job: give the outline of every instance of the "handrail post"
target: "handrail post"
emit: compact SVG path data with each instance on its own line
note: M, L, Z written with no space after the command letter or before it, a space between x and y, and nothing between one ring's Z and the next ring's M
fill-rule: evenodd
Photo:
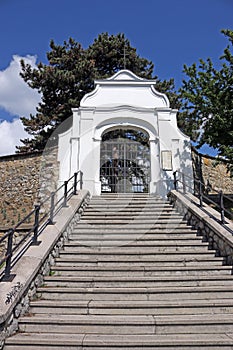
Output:
M55 207L54 209L55 199L55 192L52 192L51 195L50 210L49 224L52 225L55 223L53 221L54 217L54 211Z
M35 205L35 209L34 226L33 244L32 242L33 245L38 245L39 241L38 243L38 233L39 223L39 219L40 205Z
M66 207L67 205L67 193L68 181L64 181L64 196L63 207Z
M185 177L184 173L182 173L182 179L183 189L183 193L186 194L186 190Z
M203 205L202 189L202 184L200 180L198 181L199 183L199 195L200 207L204 206Z
M76 195L77 193L77 178L78 174L76 171L74 174L74 189L73 194Z
M220 199L220 204L221 218L221 222L222 224L226 223L225 219L224 208L223 193L223 191L221 190L219 191Z
M82 190L83 186L83 173L84 172L80 171L80 190Z
M11 266L12 254L13 241L14 229L11 229L7 232L9 232L7 244L6 258L6 262L4 276L2 280L3 281L12 281L12 280L14 276L10 274L11 270Z
M174 182L173 180L174 185L174 189L177 190L177 176L176 178L177 171L175 171L173 172Z

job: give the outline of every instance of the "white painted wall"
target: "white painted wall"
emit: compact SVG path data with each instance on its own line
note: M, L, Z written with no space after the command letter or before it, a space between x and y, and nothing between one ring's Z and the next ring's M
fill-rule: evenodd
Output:
M96 88L90 93L85 95L80 104L80 107L73 109L73 124L70 130L59 136L60 182L64 181L77 170L82 170L84 174L84 188L89 190L93 194L99 195L101 190L101 185L99 179L101 137L106 130L123 126L128 126L131 128L139 128L144 130L148 133L150 138L151 160L151 175L150 192L159 194L165 196L167 192L171 188L173 181L173 171L180 169L192 177L191 152L189 138L185 135L177 128L176 111L171 109L166 95L160 93L155 90L155 81L149 81L138 77L129 71L124 70L117 73L109 79L96 81ZM161 160L161 151L172 151L172 170L163 170Z

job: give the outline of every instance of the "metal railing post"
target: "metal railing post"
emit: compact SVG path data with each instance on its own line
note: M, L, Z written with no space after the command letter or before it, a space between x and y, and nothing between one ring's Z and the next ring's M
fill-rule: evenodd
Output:
M52 225L55 223L53 221L54 217L54 211L55 207L54 209L55 199L55 192L52 192L51 195L50 207L50 211L49 224Z
M186 190L185 177L184 173L182 173L182 179L183 189L183 193L186 194Z
M82 190L83 186L83 173L84 172L80 171L80 190Z
M74 174L74 189L73 194L76 195L77 193L77 178L78 174L76 171Z
M204 206L203 205L203 201L202 190L202 184L200 180L198 181L199 183L199 195L200 207Z
M175 171L173 172L174 182L173 180L174 185L174 189L177 190L177 176L176 178L177 171Z
M68 181L64 181L64 196L63 207L66 207L67 205L67 193Z
M11 267L12 253L13 241L14 229L11 229L7 232L9 232L7 244L6 259L6 264L5 269L4 276L3 280L6 281L10 281L12 280L10 272L11 272Z
M220 199L220 206L221 218L221 222L222 224L226 223L225 219L224 206L223 195L223 191L221 190L219 191Z
M35 213L34 224L34 228L33 243L31 244L36 245L38 244L38 233L39 223L39 219L40 205L35 205Z

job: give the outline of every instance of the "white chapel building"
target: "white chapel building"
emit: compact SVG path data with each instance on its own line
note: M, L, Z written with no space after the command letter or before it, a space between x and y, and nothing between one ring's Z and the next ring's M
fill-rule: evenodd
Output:
M74 108L72 126L65 132L59 135L58 159L60 163L59 182L62 183L80 169L83 173L83 188L89 190L92 195L101 195L101 193L129 193L133 192L155 194L165 196L173 187L173 171L179 170L192 177L191 147L189 138L180 131L177 126L177 110L171 109L166 95L156 91L156 81L143 79L128 70L121 70L109 79L95 81L95 89L83 97L79 108Z

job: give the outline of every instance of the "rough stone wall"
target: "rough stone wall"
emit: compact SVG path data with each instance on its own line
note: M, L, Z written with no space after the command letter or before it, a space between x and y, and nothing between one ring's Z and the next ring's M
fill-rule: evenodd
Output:
M194 173L196 178L200 179L206 185L208 184L210 188L210 192L214 193L213 189L217 191L222 190L226 194L233 195L233 177L230 177L230 173L227 170L227 162L220 161L213 157L204 155L200 156L195 150L192 154ZM201 167L199 166L201 161Z
M17 155L2 157L0 159L0 188L1 192L0 211L0 227L12 227L26 215L33 207L34 203L37 199L39 179L39 173L41 162L42 153L31 153L33 154L21 155Z
M29 213L34 208L34 204L47 195L56 188L58 177L58 172L57 151L56 149L51 152L47 151L43 153L41 152L25 154L17 154L9 156L0 157L0 232L5 230L5 229L13 227ZM29 220L27 224L31 224L33 219Z

